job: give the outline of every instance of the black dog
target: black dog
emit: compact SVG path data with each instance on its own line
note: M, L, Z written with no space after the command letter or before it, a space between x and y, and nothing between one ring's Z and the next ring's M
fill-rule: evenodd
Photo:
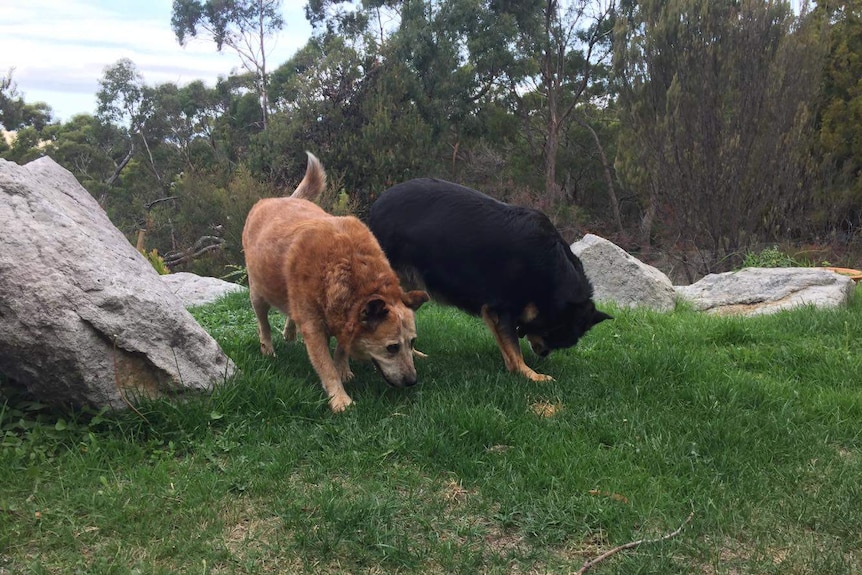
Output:
M443 180L424 178L408 181L386 190L371 207L369 226L404 284L429 291L434 299L482 317L495 337L509 371L518 372L535 381L550 380L550 376L538 374L524 363L518 338L526 336L534 352L543 357L555 349L572 347L593 325L612 317L594 308L592 289L580 262L547 217L541 211L505 204L475 190Z

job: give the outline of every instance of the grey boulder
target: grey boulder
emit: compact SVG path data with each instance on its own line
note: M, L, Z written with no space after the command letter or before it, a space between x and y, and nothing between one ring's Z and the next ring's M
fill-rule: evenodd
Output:
M695 310L718 314L728 314L750 316L772 313L804 305L809 305L821 308L832 308L846 305L852 296L855 288L854 281L848 277L825 269L811 268L744 268L738 271L707 275L697 282L687 286L679 286L675 288L680 297L691 304Z
M586 234L583 238L570 246L572 251L582 262L587 276L594 288L594 300L614 303L621 307L643 307L659 311L670 311L675 307L676 295L670 279L662 272L656 268L640 261L610 241L592 234Z
M0 160L0 371L43 401L51 404L121 408L141 397L176 396L189 392L206 392L235 373L235 366L211 336L196 322L147 261L112 224L100 206L69 172L46 157L23 166Z
M203 305L213 302L230 293L248 291L245 287L238 284L212 277L202 276L187 272L179 272L160 276L160 278L168 287L183 303L187 307Z

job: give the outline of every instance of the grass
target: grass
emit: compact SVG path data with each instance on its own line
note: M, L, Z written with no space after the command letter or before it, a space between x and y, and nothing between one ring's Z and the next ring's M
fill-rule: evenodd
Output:
M357 404L342 415L331 415L302 345L276 340L277 359L260 357L252 312L244 296L235 295L193 312L242 368L242 375L208 396L177 403L156 400L127 413L58 413L4 390L0 405L0 574L441 573L573 573L588 559L617 545L674 531L693 509L694 517L677 538L623 552L597 565L590 573L849 574L862 570L862 298L858 294L849 309L837 311L798 310L762 318L716 318L682 309L670 314L611 309L617 319L599 325L574 348L539 361L526 350L528 362L557 381L539 384L503 372L502 358L482 322L449 308L428 305L418 313L419 348L431 356L418 364L422 384L411 390L389 389L369 365L353 364L356 380L347 389Z

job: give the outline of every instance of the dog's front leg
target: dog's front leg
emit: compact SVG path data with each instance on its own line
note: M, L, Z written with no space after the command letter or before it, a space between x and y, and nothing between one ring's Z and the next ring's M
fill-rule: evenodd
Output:
M352 403L352 399L345 392L339 371L329 353L329 340L325 329L310 325L311 322L305 322L299 326L306 346L310 361L321 380L322 385L328 394L330 407L335 413L343 411Z
M531 369L524 361L514 323L510 315L502 316L487 306L483 306L481 313L484 321L494 336L503 356L504 362L509 371L519 373L533 381L553 381L552 376L540 374Z

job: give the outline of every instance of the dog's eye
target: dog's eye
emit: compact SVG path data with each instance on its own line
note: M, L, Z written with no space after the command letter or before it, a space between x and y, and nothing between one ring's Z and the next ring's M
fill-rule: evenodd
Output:
M387 351L391 354L396 354L398 353L400 349L400 345L398 344L391 344L386 347Z

